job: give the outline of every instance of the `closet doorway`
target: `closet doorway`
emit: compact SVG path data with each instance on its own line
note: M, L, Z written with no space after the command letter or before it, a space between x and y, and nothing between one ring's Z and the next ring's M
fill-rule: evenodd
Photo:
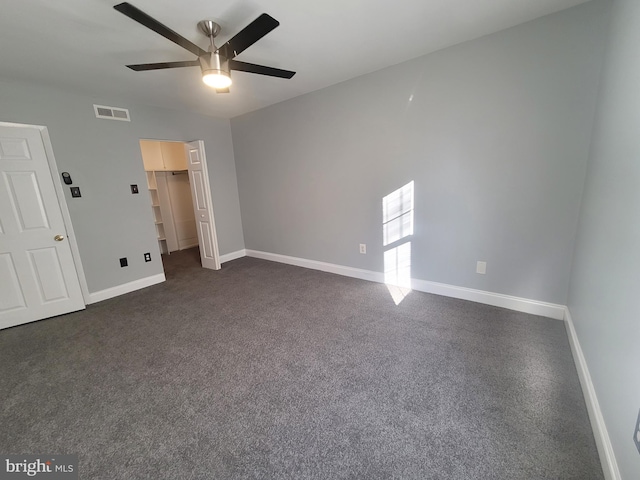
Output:
M203 141L182 142L141 139L140 146L151 202L151 209L155 225L160 253L167 256L174 252L198 248L202 267L213 269L220 269L219 256L204 146Z

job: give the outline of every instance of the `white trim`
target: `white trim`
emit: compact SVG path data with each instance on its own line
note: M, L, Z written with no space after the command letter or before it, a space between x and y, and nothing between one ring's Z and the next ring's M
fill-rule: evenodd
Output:
M590 374L586 360L582 351L569 309L565 306L565 323L570 345L586 404L596 444L604 474L605 480L621 480L621 476L617 464L613 448L599 404L593 383Z
M116 286L96 292L90 293L88 304L92 304L144 288L166 281L164 273L161 273Z
M220 263L223 263L237 259L242 257L247 256L247 251L244 249L242 249L237 251L222 255L220 255Z
M417 279L412 279L411 284L413 290L461 299L551 318L559 320L564 320L565 306L490 292ZM304 267L384 284L384 273L377 272L289 256L247 249L245 255L249 256Z
M412 279L412 287L414 290L461 299L484 304L550 318L558 320L563 320L565 307L561 305L496 293L451 285L416 279Z
M248 256L302 267L336 274L381 283L383 283L384 275L381 273L323 262L278 254L246 249L246 255Z
M49 161L49 166L62 215L65 224L65 228L80 285L85 305L89 302L90 295L84 269L82 265L77 239L74 230L60 177L47 127L37 127L40 128L46 154Z

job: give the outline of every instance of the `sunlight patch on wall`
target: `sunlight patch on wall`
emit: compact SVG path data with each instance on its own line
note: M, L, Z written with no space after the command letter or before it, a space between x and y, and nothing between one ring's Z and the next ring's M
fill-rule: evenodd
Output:
M396 305L402 301L411 290L411 243L407 242L399 246L391 249L384 252L384 273L385 283Z
M402 187L383 198L383 245L386 246L403 238L413 234L413 206L414 200L413 189L414 183L413 181Z
M384 253L384 270L385 282L396 305L400 303L411 290L411 242L406 238L413 234L414 204L414 182L412 181L383 198L383 245L388 248Z

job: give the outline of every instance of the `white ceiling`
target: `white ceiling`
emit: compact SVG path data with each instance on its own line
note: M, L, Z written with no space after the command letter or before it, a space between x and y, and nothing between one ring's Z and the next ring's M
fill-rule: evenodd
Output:
M190 53L113 9L120 0L0 0L0 79L41 82L98 96L182 110L189 110L220 117L232 117L435 51L583 3L588 0L379 0L129 0L132 4L175 31L206 49L208 40L195 27L200 19L213 19L223 27L215 43L222 44L264 11L280 21L280 26L238 56L238 60L297 71L292 80L286 80L239 72L232 73L233 83L230 94L217 94L203 84L198 67L133 73L125 64L196 59Z

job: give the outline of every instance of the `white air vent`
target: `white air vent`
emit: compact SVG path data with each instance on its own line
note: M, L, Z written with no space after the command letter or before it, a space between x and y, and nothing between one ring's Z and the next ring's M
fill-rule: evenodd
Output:
M93 104L96 117L106 119L126 121L131 121L130 118L128 109L98 105Z

